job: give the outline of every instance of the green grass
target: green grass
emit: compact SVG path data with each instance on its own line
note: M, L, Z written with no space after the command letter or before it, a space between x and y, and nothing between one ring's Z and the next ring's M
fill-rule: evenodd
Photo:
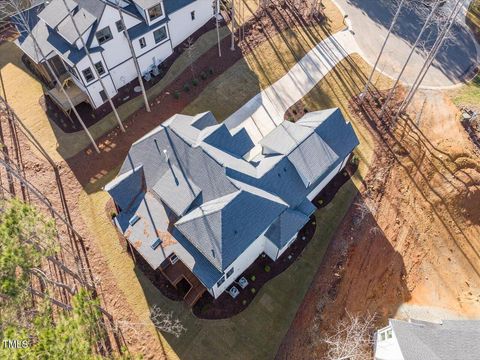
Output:
M466 17L466 21L467 25L471 28L475 35L478 41L480 41L480 0L473 0L470 4Z
M467 106L477 108L475 109L480 110L480 75L477 75L472 81L467 84L463 86L458 90L453 91L452 99L454 103L458 106Z
M350 181L343 186L331 204L317 212L317 229L312 240L302 255L290 268L266 284L258 293L255 299L244 312L230 319L214 321L206 321L195 318L187 307L181 302L173 302L164 297L134 265L129 255L122 250L118 242L115 230L103 210L109 195L99 189L102 184L96 183L97 192L90 195L83 194L80 198L82 216L90 230L95 230L101 254L106 259L118 285L124 294L137 316L143 317L150 307L156 304L166 312L172 312L175 318L179 318L188 331L178 339L165 333L161 338L168 357L173 357L172 350L181 359L271 359L287 331L321 261L330 240L345 214L357 192L355 185ZM117 171L113 171L104 179L111 179Z
M266 284L258 293L255 299L245 311L230 319L214 321L201 320L193 316L190 310L181 302L172 302L165 298L134 265L129 255L122 250L118 242L115 230L104 210L109 197L101 189L104 184L114 177L118 169L113 171L96 183L88 186L79 201L83 218L91 233L95 234L97 243L102 256L106 259L117 284L125 296L134 313L140 317L145 316L149 308L155 305L179 318L187 329L186 333L178 339L167 334L159 337L167 357L175 357L174 353L182 359L270 359L274 356L296 313L322 260L328 245L354 198L362 178L366 173L373 156L374 142L368 131L352 117L356 130L361 142L357 152L361 160L359 171L352 181L347 182L328 206L317 211L317 228L313 238L300 258L296 261L283 273ZM303 100L312 111L339 105L348 113L347 100L362 82L362 76L352 76L356 69L361 74L368 73L368 65L355 54L350 61L344 60L317 85ZM222 81L236 81L249 78L251 71L237 63L236 71L223 73L220 77ZM197 102L207 104L212 98L211 91L203 91ZM225 114L243 101L241 97L232 97L227 105L231 108ZM388 80L378 76L377 86L388 86Z

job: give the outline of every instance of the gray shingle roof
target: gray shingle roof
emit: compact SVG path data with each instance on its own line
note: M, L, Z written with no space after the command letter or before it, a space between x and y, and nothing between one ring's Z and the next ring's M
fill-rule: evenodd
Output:
M317 133L313 133L300 144L287 156L289 160L294 166L301 177L304 183L307 187L314 183L317 179L329 169L331 165L335 163L340 158Z
M480 355L480 321L445 321L441 324L414 321L410 322L391 319L390 323L399 344L404 360L478 360Z
M283 248L294 235L308 223L309 217L302 213L298 211L290 209L287 209L279 216L266 232L265 236L276 245L279 249Z
M95 22L97 19L91 14L84 9L80 9L74 14L73 18L81 35L84 34ZM69 16L59 24L58 29L58 33L64 38L71 44L74 44L79 38L75 29L72 21Z
M260 142L264 149L264 152L267 148L272 153L281 154L286 155L307 138L308 136L312 134L312 129L296 125L293 123L285 121L277 127L264 138Z
M176 166L172 164L159 180L152 188L152 189L159 197L175 214L179 216L185 213L197 196L201 193L201 189L194 183L192 179L188 177Z
M63 0L52 0L39 14L38 16L49 25L52 29L55 28L67 17L68 13ZM77 2L73 0L66 0L66 4L71 11L77 8L78 6Z
M286 208L286 204L278 203L245 191L240 191L212 201L205 203L182 218L175 224L176 228L219 270L223 271L256 239L261 235L264 231L278 216Z
M184 252L176 253L208 288L221 277L223 271L250 245L262 234L268 230L269 238L280 248L306 223L316 208L305 198L357 145L358 141L351 125L346 123L340 111L329 111L328 117L319 111L318 116L310 115L306 122L286 125L269 139L281 155L260 155L251 162L246 161L239 155L246 149L242 146L250 141L242 133L231 134L227 128L217 124L211 113L200 114L194 117L177 114L134 143L120 171L118 180L106 188L116 201L125 202L131 199L132 195L123 197L120 193L128 188L124 179L134 169L142 168L145 185L141 194L151 194L169 215L169 226L163 229L177 240ZM124 232L129 226L128 221L138 206L136 197L133 205L127 210L131 213L119 220L119 226ZM285 141L285 149L281 148L282 141L293 133L295 142ZM307 184L301 178L307 178Z

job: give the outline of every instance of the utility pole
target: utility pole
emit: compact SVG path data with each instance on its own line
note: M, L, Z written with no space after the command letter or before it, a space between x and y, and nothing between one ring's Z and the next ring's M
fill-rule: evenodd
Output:
M130 36L124 20L122 8L120 6L120 0L116 1L117 10L118 10L123 29L124 34L127 40L134 63L136 70L139 83L140 84L145 104L145 108L147 112L151 112L150 104L149 103L144 84L141 72L135 52Z
M81 32L80 32L71 12L67 5L66 0L62 0L65 7L79 39L93 69L95 74L97 77L102 87L103 92L104 92L108 99L108 101L114 113L116 119L122 132L125 132L125 129L117 111L110 96L100 75L94 63L89 50L82 36Z

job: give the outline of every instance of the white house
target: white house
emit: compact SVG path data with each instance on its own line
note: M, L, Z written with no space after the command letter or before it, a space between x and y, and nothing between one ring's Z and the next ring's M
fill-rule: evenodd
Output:
M480 358L480 321L445 320L440 323L433 323L424 321L414 320L405 321L390 319L388 326L377 331L375 335L375 360L476 360Z
M244 128L232 134L225 124L218 124L210 112L193 116L176 115L133 144L117 178L105 187L115 202L118 213L115 222L120 232L154 270L160 269L175 286L184 277L192 286L184 299L192 305L206 289L216 299L263 253L276 261L296 238L298 233L308 222L316 207L310 202L345 166L351 153L359 143L351 124L346 122L338 108L308 114L295 123L284 121L256 145ZM256 146L261 146L261 151L249 161L244 158Z
M101 106L107 99L98 80L70 18L63 0L52 0L39 5L13 17L20 34L17 44L36 64L44 62L32 39L21 25L23 18L28 18L32 30L43 53L61 76L62 85L70 79L81 92L74 104L86 100L95 108ZM126 30L132 40L134 51L142 73L148 73L172 54L174 48L203 26L213 15L212 0L120 0ZM92 56L94 64L103 80L109 95L113 97L119 89L136 78L137 74L132 56L116 4L116 0L66 0L67 5ZM61 107L67 106L60 92L51 92ZM70 85L69 92L78 93L72 90Z

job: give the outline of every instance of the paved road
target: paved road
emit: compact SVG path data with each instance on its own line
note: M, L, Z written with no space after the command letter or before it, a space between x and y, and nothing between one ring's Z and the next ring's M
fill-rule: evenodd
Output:
M392 0L334 0L347 16L351 22L354 36L362 50L362 54L369 63L373 64L385 38L396 8ZM455 35L455 42L443 47L426 77L423 84L424 87L445 87L454 85L461 81L469 70L477 63L477 48L475 41L466 27L454 25L451 30ZM410 51L410 47L414 42L423 24L421 20L411 11L403 11L399 18L398 25L390 39L379 67L381 71L390 76L397 76ZM419 52L412 57L411 65L402 80L408 83L412 82L422 65L425 53Z
M254 142L257 143L283 121L285 112L293 105L302 98L339 62L349 54L360 52L353 35L348 31L342 31L321 42L311 50L280 79L269 87L259 93L229 117L224 122L233 133L244 127ZM259 149L256 148L253 153Z

